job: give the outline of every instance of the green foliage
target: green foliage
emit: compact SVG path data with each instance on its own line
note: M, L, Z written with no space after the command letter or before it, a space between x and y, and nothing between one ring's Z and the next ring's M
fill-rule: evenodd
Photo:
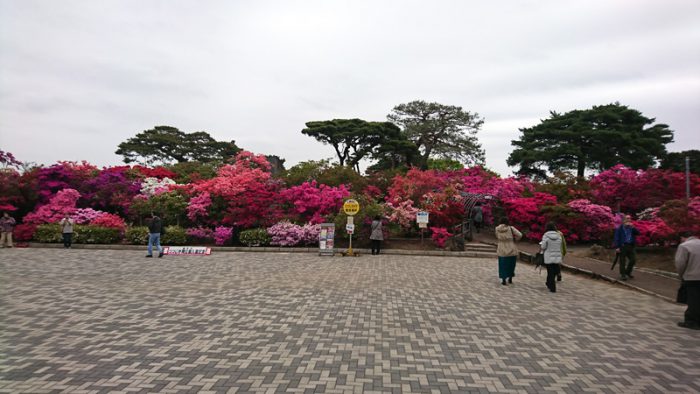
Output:
M120 230L116 228L104 227L88 225L75 225L72 242L78 244L111 244L120 242L123 238ZM58 224L47 224L38 226L33 238L38 242L51 243L62 243L62 235L61 230Z
M148 227L144 226L134 226L132 227L128 227L125 233L125 239L129 244L138 245L147 245L149 236L149 232Z
M369 239L370 231L370 224L373 218L378 215L384 217L384 209L382 205L364 195L356 194L350 197L358 201L360 208L359 212L354 216L353 220L355 227L353 239ZM350 238L346 230L347 216L341 208L334 221L336 229L336 238L340 238L345 239Z
M140 217L150 217L151 212L158 212L163 220L170 223L180 223L185 219L188 202L184 194L181 190L175 190L165 193L154 195L147 199L138 198L132 203L130 212Z
M456 160L450 159L441 159L428 159L428 170L439 170L444 171L459 170L464 168L464 165L460 162Z
M358 172L347 166L335 165L331 165L329 159L324 159L319 161L309 161L301 162L287 170L285 176L285 182L290 186L299 185L305 182L316 181L320 184L336 187L342 185L347 185L352 190L358 192L362 191L369 183L368 179L360 175Z
M567 172L557 172L552 176L547 178L547 182L537 184L535 190L537 192L547 193L556 196L559 203L566 203L572 200L583 198L589 199L590 189L590 184L586 179L577 177Z
M161 245L183 245L187 243L187 238L186 231L183 227L172 225L165 227L165 231L161 238Z
M228 142L221 142L217 141L204 131L189 133L182 132L176 128L168 126L157 126L152 129L146 130L119 144L116 154L124 156L124 163L138 162L146 164L162 163L166 164L176 162L180 163L189 161L210 162L219 162L238 153L241 149L236 146L234 141Z
M313 161L315 160L304 161L299 163L285 171L283 176L287 185L291 186L300 185L305 182L309 182L313 180L318 180L323 172L331 167L331 163L330 159L322 159L324 160Z
M174 180L178 183L183 184L190 183L196 181L210 179L216 176L217 164L215 163L204 163L196 161L191 161L187 162L183 162L177 163L167 166L167 169L178 175Z
M664 124L651 125L656 119L644 117L639 111L615 103L584 110L575 110L562 114L551 112L550 118L533 127L520 129L522 134L519 139L511 142L516 148L510 155L506 163L511 166L520 165L519 174L543 178L547 175L540 167L545 166L552 172L567 170L575 170L578 177L584 177L586 169L604 170L620 164L637 169L649 167L666 155L665 145L673 141L673 132Z
M416 164L423 169L428 169L428 159L437 157L457 160L471 165L483 163L485 153L478 141L476 135L483 124L483 120L478 114L465 111L460 107L427 102L418 100L396 106L387 117L391 121L401 127L407 139L413 142L420 153Z
M247 246L265 246L270 244L271 238L266 229L264 228L257 228L245 230L240 232L239 239L241 243Z
M685 172L685 158L689 156L689 169L691 173L700 175L700 150L688 150L686 151L669 153L662 159L659 167L662 169L667 169L680 172Z
M306 128L302 130L303 134L310 136L325 144L331 145L335 151L341 166L347 165L359 172L359 161L377 152L383 153L396 151L396 147L390 146L381 147L399 140L406 142L399 128L389 122L369 122L359 119L335 119L326 121L314 121L306 123Z

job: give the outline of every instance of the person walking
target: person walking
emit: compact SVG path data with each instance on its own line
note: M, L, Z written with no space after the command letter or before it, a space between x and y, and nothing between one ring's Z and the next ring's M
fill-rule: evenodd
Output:
M675 266L685 288L687 293L687 308L684 315L684 321L678 322L678 326L691 329L700 330L700 240L692 232L684 232L681 236L681 243L678 248L675 257Z
M507 218L500 219L500 224L496 227L495 232L498 243L497 249L498 261L498 273L501 280L501 284L513 283L512 279L515 274L515 269L517 258L519 251L514 242L522 238L522 233L514 227L509 225Z
M2 218L0 218L0 247L4 247L13 248L13 232L16 222L14 218L10 216L8 212L4 212Z
M381 247L381 243L383 240L383 234L382 219L380 215L376 215L374 219L371 224L371 232L370 236L371 244L371 251L372 255L379 255Z
M64 248L72 248L72 241L74 230L74 221L67 213L59 223L59 225L61 228L63 240Z
M550 292L556 292L556 279L558 274L560 274L560 265L562 262L562 242L563 238L560 232L558 232L554 223L552 222L548 222L545 227L545 232L540 243L540 248L544 258L544 262L547 272L546 285Z
M161 218L152 212L152 217L150 222L148 226L149 231L149 235L147 251L148 254L144 257L152 258L153 246L155 245L159 253L158 257L160 258L163 257L163 250L160 244L160 238L162 231L163 226Z
M481 205L481 202L477 202L474 207L472 213L473 222L477 233L480 233L480 229L482 228L483 224L483 209Z
M631 215L625 215L623 222L615 231L614 236L614 246L619 256L619 265L620 279L624 281L634 278L632 274L633 268L636 262L636 252L635 248L636 242L636 236L639 235L639 231L631 224Z

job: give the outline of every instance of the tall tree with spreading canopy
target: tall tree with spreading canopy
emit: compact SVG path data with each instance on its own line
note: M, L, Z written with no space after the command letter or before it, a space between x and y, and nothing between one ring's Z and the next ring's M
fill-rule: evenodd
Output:
M478 114L465 111L460 107L427 102L418 100L396 106L387 117L392 122L401 127L407 138L416 145L420 153L416 164L427 170L429 158L455 159L468 165L484 164L484 151L478 141L476 135L484 123Z
M684 158L689 157L689 171L696 174L700 175L700 150L688 150L686 151L668 153L661 161L659 168L664 169L668 169L670 170L684 172L686 167Z
M389 122L370 122L359 119L335 119L324 121L314 121L306 123L306 128L302 130L303 134L310 136L325 144L331 145L335 151L340 165L353 167L358 173L360 160L374 156L377 148L402 138L400 129Z
M196 161L204 163L222 161L237 154L241 149L237 147L234 141L226 142L217 141L206 132L202 131L190 133L183 132L174 127L166 126L157 126L152 129L146 130L119 144L116 154L124 156L124 163L139 163L149 165L157 163L169 164Z
M613 103L584 110L575 110L562 114L552 111L549 118L532 127L519 129L522 135L511 143L516 147L507 160L508 165L513 166L519 165L518 174L542 176L546 173L541 168L545 165L550 172L574 170L578 177L584 177L586 168L601 171L619 164L634 168L647 168L666 155L665 145L673 141L673 131L664 124L653 124L656 119L644 117L639 111L617 103Z

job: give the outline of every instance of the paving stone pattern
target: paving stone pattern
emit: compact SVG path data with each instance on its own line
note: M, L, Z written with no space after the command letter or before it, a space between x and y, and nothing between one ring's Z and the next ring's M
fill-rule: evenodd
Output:
M169 256L145 260L143 252L86 250L17 249L0 251L0 393L53 393L152 392L157 393L222 392L510 392L514 393L579 392L611 393L620 392L700 393L700 332L676 327L685 307L607 283L566 274L557 294L548 293L544 285L545 276L526 265L519 265L514 285L505 287L496 279L496 262L489 259L405 256L320 257L312 254L248 253L219 253L206 257Z

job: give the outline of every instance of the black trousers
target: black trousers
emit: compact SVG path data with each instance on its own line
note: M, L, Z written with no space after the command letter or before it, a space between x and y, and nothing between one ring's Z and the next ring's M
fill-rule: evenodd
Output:
M381 240L371 240L371 245L372 255L379 254L380 252L381 244Z
M685 322L689 324L694 325L700 326L700 281L685 281L687 290L687 309L684 316Z
M552 292L556 292L556 275L560 272L560 268L559 264L547 264L545 265L547 272L546 285L548 289Z
M71 233L63 233L63 243L65 248L67 248L71 247L72 243L72 238L73 234Z
M634 266L636 262L636 253L634 245L627 244L620 247L619 270L621 276L629 276L632 272Z

